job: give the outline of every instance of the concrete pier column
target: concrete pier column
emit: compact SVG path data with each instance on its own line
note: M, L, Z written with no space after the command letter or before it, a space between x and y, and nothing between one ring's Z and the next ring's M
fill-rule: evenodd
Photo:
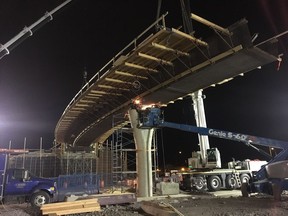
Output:
M128 113L129 113L129 117L131 122L131 124L133 131L134 138L136 146L136 160L137 182L137 196L140 197L153 197L152 162L151 147L153 135L155 129L139 129L137 128L138 122L138 113L136 109L130 109Z

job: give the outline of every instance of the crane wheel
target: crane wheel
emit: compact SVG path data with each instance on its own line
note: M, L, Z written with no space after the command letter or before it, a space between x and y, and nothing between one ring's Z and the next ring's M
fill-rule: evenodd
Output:
M225 178L225 182L226 188L232 190L236 188L237 184L237 182L235 178L231 175L227 175L226 180Z
M211 176L208 178L208 182L207 186L210 191L216 191L220 190L221 186L221 180L218 176L214 175L216 176Z
M242 184L246 182L247 184L249 182L250 178L251 177L247 174L241 174L240 176L240 180Z
M194 180L194 185L196 186L194 186L197 191L202 191L206 190L206 183L204 179L204 177L196 177L196 180Z

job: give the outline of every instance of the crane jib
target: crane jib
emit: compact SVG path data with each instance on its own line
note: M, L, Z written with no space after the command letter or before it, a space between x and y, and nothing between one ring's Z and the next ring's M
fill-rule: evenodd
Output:
M212 136L214 137L232 140L235 141L243 142L249 144L253 144L265 146L269 147L273 147L283 149L288 149L288 142L266 138L255 136L238 133L237 133L226 131L216 129L204 128L199 128L199 134L204 135Z
M201 135L205 135L213 137L242 142L246 144L252 144L264 146L277 148L284 149L288 149L288 142L266 138L255 136L238 133L221 130L208 128L193 126L194 125L177 124L169 122L163 122L158 125L159 126L164 127L168 127L184 131L197 133Z

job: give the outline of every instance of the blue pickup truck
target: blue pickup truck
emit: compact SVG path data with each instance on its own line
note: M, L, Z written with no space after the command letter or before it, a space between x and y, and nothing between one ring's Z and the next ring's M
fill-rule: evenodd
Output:
M31 174L28 170L15 168L8 170L9 154L5 153L0 153L0 201L2 202L8 200L12 198L22 199L26 202L30 202L32 206L36 207L40 207L44 204L56 201L57 195L56 182L50 179L43 178L37 177Z

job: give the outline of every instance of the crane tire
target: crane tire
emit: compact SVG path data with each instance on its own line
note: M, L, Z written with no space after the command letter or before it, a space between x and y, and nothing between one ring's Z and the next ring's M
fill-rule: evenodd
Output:
M234 190L236 188L237 184L237 182L235 178L231 175L227 175L225 181L226 189Z
M208 178L208 182L207 186L210 191L216 191L220 190L221 186L221 180L218 176L214 175L216 176L211 176Z
M249 182L250 178L250 176L249 175L244 173L245 174L241 174L240 176L240 180L242 184L246 182L247 184Z
M194 186L197 191L202 191L206 190L206 184L204 178L205 177L196 177L195 183L194 181L195 186Z

